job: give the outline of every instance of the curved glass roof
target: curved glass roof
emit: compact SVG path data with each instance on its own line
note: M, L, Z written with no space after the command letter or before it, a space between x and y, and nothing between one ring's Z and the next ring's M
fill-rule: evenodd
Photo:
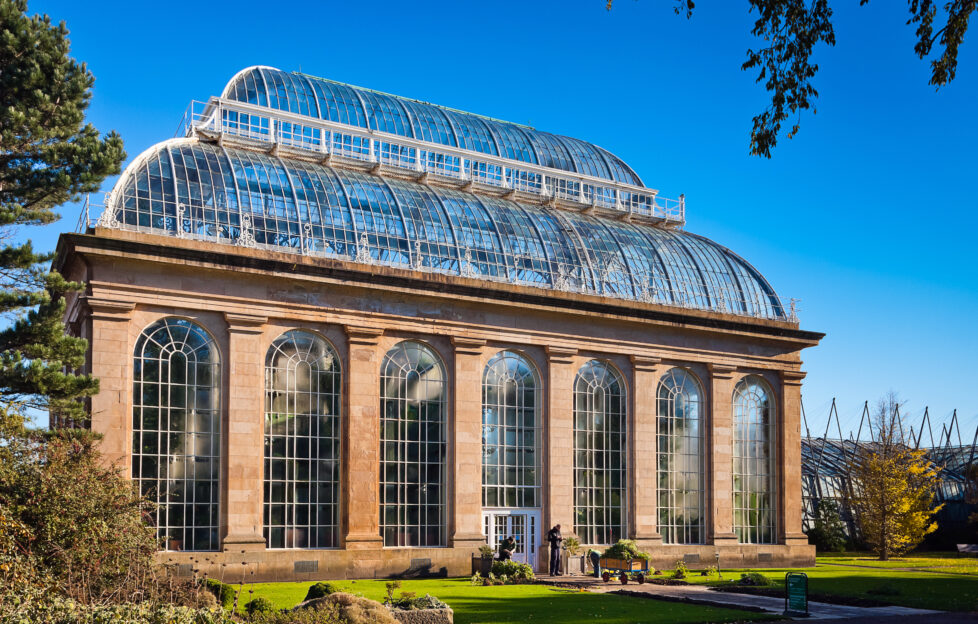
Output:
M752 266L728 249L696 235L404 181L246 150L234 150L192 139L173 139L148 149L127 168L112 193L112 200L100 222L103 226L127 228L277 250L477 278L765 318L785 319L785 311L771 286Z
M481 116L298 73L290 73L268 67L256 66L240 71L225 87L222 98L229 99L430 142L638 186L644 186L637 174L620 159L604 149L587 142Z

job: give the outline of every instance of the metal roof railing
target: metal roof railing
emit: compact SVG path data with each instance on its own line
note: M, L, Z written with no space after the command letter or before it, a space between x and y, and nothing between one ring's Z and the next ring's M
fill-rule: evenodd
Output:
M579 211L595 211L666 227L682 227L685 223L685 198L672 199L659 197L657 190L565 171L340 123L213 96L207 101L192 101L178 127L176 135L233 142L238 146L275 152L284 149L294 156L332 165L366 167L377 173L410 178L491 194L516 197L523 201L534 201Z

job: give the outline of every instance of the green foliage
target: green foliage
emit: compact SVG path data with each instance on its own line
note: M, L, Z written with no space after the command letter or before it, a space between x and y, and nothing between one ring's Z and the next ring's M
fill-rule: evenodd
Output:
M401 593L401 596L388 604L389 608L404 610L435 609L441 609L446 608L449 606L437 598L429 594L419 597L413 592L406 591Z
M639 559L645 561L649 560L649 554L639 550L634 540L621 539L615 544L608 548L601 556L605 558L624 559L622 560L633 559Z
M0 623L9 624L234 624L230 616L220 609L202 609L150 602L115 604L86 605L58 595L48 595L42 600L31 600L21 604L0 604Z
M756 82L762 83L771 96L771 103L762 113L754 117L750 141L750 154L769 158L785 123L791 115L795 117L786 137L793 138L800 129L800 114L809 108L816 113L814 103L819 95L812 82L820 67L811 61L815 47L820 43L835 46L833 12L828 0L749 0L751 14L756 11L757 15L751 34L763 42L760 47L749 49L741 70L757 69ZM914 52L923 61L932 55L935 44L940 43L940 55L932 60L929 84L939 87L952 82L956 73L958 51L968 27L970 17L978 12L978 3L974 0L956 0L942 3L936 0L910 0L908 25L916 25ZM674 9L677 14L691 18L695 4L693 0L677 0ZM941 8L945 24L935 34L934 30ZM607 9L611 10L614 0L606 0ZM860 5L868 4L869 0L860 0Z
M287 614L259 621L264 623L277 624L397 624L397 620L393 616L388 608L378 602L348 593L336 592L322 598L317 599L309 603L302 608ZM321 611L308 616L315 619L295 619L294 616L305 617L304 611Z
M479 547L480 557L484 559L491 559L494 555L494 550L489 544L485 544Z
M689 572L686 563L682 558L676 561L674 573L672 578L679 579L685 579L688 575Z
M534 573L530 565L510 560L505 561L494 561L492 568L492 575L500 578L505 577L507 581L513 582L528 581L535 579Z
M326 582L318 582L310 586L304 600L310 600L324 597L342 590L330 583Z
M808 533L809 543L815 546L818 552L844 552L848 539L845 525L840 516L838 503L831 499L822 499L817 506L813 524Z
M386 599L385 604L389 605L393 602L394 598L394 593L397 589L401 587L400 581L390 581L385 584L386 594Z
M771 579L761 573L751 572L747 572L745 573L741 573L738 584L746 586L754 586L763 587L770 586L772 583Z
M125 154L120 136L112 132L103 139L91 124L83 125L94 79L87 67L69 56L68 30L63 23L55 26L47 16L28 16L26 0L0 0L0 228L53 223L59 218L54 209L65 202L77 200L82 193L97 191L105 177L118 173ZM84 413L77 399L97 392L97 381L88 376L72 373L84 364L86 341L66 336L63 321L65 294L82 288L43 268L53 255L35 252L30 242L0 248L0 316L15 321L0 333L0 402L53 410L61 417L79 420ZM0 240L10 236L9 231L0 230Z
M251 600L244 605L246 612L250 615L273 612L275 610L273 603L269 599L262 597L258 597Z
M581 551L581 546L580 542L576 536L570 536L564 540L564 545L570 555L579 555Z
M13 546L7 551L20 561L20 568L30 567L38 577L45 577L70 598L86 603L110 600L122 602L130 598L148 598L147 592L169 591L168 581L157 578L163 572L153 568L153 558L157 549L154 530L143 523L143 514L149 511L148 503L135 494L131 482L106 465L94 445L93 435L69 430L47 434L28 429L21 414L0 407L0 507L3 511L5 526L3 539Z
M236 593L234 587L228 584L223 583L216 579L206 579L204 583L206 589L214 595L220 605L225 609L229 609L233 608Z

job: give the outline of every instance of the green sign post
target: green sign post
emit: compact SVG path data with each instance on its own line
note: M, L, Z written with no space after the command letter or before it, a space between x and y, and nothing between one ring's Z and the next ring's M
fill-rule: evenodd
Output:
M808 578L806 573L787 573L785 577L785 609L784 614L788 616L809 616L808 603Z

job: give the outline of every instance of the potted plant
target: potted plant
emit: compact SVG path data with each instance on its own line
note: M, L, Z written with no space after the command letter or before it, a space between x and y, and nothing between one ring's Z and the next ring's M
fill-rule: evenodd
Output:
M568 574L584 574L586 570L585 565L585 558L583 554L580 542L575 536L570 536L564 540L564 548L566 551L566 561L564 567Z
M602 554L600 561L600 567L624 572L643 571L648 569L649 554L639 550L633 540L621 539Z
M167 543L167 549L170 551L181 551L182 549L183 540L177 538L173 536L169 536Z
M488 577L492 570L494 551L492 547L486 544L479 547L479 555L472 555L472 575L477 573L484 577Z

